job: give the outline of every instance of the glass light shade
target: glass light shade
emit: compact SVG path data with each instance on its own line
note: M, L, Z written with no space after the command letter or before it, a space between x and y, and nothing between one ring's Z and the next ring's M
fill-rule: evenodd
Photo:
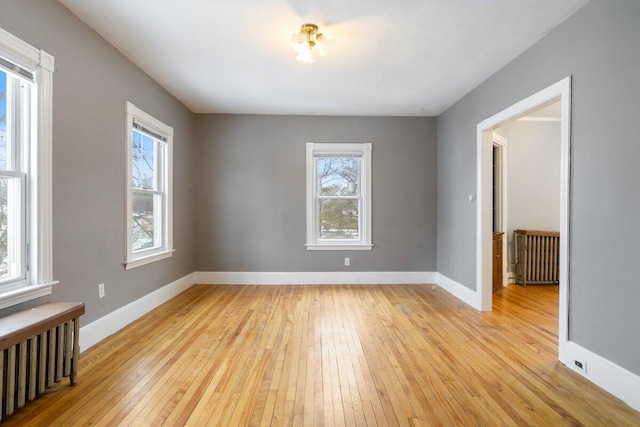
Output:
M313 63L313 58L311 52L311 47L305 33L301 32L299 33L295 33L292 35L291 42L292 48L297 55L296 58L299 61L305 63Z
M292 48L297 54L296 59L301 62L306 63L314 63L312 51L313 50L321 56L325 56L327 49L336 43L332 40L328 39L322 34L317 32L317 26L310 24L304 24L299 33L293 33L291 40Z
M322 34L318 34L315 38L315 43L314 50L321 56L326 56L328 50L332 48L335 44L334 40L328 38Z

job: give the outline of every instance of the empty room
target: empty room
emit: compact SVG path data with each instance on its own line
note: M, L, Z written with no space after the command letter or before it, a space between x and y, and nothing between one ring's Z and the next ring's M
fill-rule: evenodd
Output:
M640 118L640 4L637 0L351 1L0 0L0 424L19 426L294 426L541 425L640 426L640 284L634 268L640 261L640 141L635 124Z

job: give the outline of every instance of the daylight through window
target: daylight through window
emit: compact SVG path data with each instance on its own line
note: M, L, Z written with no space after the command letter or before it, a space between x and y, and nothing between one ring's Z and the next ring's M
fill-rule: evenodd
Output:
M8 284L15 281L26 280L26 259L25 194L27 171L27 162L22 158L28 146L29 120L28 116L31 84L10 73L0 70L0 284Z
M50 294L54 283L52 276L51 183L52 93L54 58L0 28L0 309L9 306Z
M171 240L171 218L172 206L171 183L172 146L173 129L138 109L133 104L127 103L128 136L127 140L128 162L128 176L127 214L128 221L127 242L127 269L171 256L173 250Z
M307 143L307 249L313 250L346 249L371 249L370 162L371 144L329 144Z

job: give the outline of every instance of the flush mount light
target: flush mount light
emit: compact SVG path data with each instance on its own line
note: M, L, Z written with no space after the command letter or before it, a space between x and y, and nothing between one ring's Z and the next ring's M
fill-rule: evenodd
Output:
M334 41L326 38L323 34L318 32L318 25L307 23L302 25L299 33L294 33L291 40L293 49L297 54L296 59L304 63L314 63L312 50L321 56L326 56L326 49L334 44Z

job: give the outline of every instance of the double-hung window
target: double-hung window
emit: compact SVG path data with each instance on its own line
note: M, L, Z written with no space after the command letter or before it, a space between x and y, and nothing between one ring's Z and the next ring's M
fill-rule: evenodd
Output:
M372 249L371 238L371 143L350 144L330 143L307 143L307 241L306 246L308 250L368 250Z
M0 70L0 283L7 285L11 283L18 283L26 279L26 263L27 259L26 250L26 184L28 169L28 163L25 157L29 135L28 116L30 98L31 82L25 81L13 73Z
M45 52L35 48L0 28L0 309L51 293L52 285L56 283L52 278L51 180L52 110L52 76L54 68L54 58Z
M173 251L172 237L172 149L173 129L127 102L126 107L127 115L127 241L125 267L129 269L171 256Z

